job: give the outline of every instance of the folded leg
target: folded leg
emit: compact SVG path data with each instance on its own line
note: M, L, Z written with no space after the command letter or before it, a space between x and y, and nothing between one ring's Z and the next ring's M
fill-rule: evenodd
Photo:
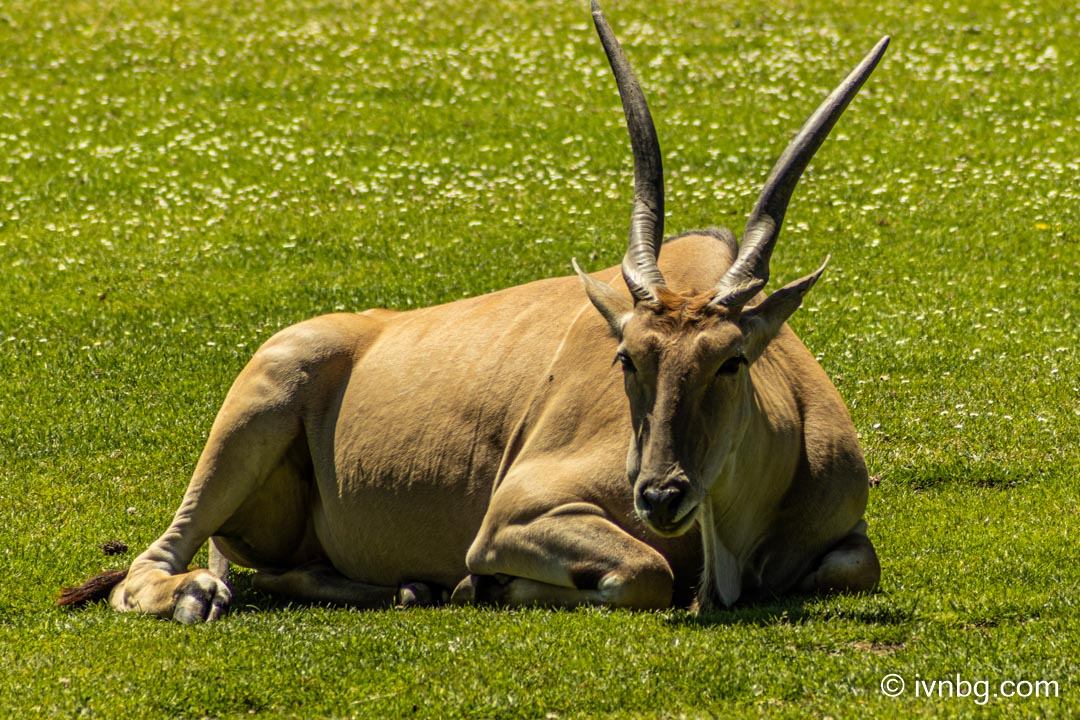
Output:
M828 594L835 592L851 593L862 592L873 592L877 587L881 573L879 561L874 548L866 533L867 526L865 522L860 522L855 529L843 538L826 553L817 565L800 583L799 589L804 592Z
M672 600L674 581L672 569L660 553L628 533L607 516L601 508L585 502L559 504L528 519L520 518L520 511L532 505L523 499L505 496L494 499L492 508L467 557L467 564L472 576L461 583L455 591L454 602L493 602L501 604L567 607L589 604L645 609L670 607ZM499 513L500 507L514 508L510 514Z
M254 577L253 586L257 589L305 603L325 603L370 608L397 606L432 605L444 599L438 590L424 583L405 583L398 587L372 585L351 580L326 563L314 563L281 573L258 572Z

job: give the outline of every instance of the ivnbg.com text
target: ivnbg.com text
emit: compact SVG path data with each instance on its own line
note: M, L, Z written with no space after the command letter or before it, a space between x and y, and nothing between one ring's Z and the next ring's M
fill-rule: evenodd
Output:
M881 680L880 686L882 693L889 697L899 697L906 694L921 698L968 698L980 705L985 705L992 699L998 698L1002 699L1057 698L1060 691L1058 682L1051 680L1006 680L996 683L986 680L967 680L960 674L944 679L926 679L917 674L906 679L902 675L894 673L884 676Z

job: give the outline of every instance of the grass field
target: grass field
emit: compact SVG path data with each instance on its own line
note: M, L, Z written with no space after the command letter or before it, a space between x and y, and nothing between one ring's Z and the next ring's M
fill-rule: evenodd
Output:
M610 1L605 8L649 96L665 153L670 232L723 223L739 230L770 165L806 115L882 33L894 36L890 52L802 179L773 261L773 288L833 260L793 324L849 402L874 478L867 517L884 566L883 588L874 596L782 601L710 614L448 609L401 612L289 607L259 595L241 573L232 615L220 624L194 628L115 614L103 605L69 613L51 607L57 588L127 562L167 526L227 387L259 343L287 324L333 310L423 306L568 272L572 255L594 269L619 261L630 207L630 156L617 96L584 2L338 2L54 2L0 1L0 667L2 717L402 717L1073 717L1080 713L1080 395L1079 10L1056 0L948 3ZM887 697L879 684L891 672L907 681L900 698ZM939 697L941 680L973 683L964 697ZM132 550L107 558L99 546L115 538Z

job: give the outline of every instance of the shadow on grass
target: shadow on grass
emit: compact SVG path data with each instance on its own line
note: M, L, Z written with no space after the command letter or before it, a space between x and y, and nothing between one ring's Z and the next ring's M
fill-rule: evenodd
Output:
M850 622L862 625L896 627L910 625L916 618L915 608L897 604L883 592L870 595L826 597L796 595L772 599L741 602L730 608L712 610L699 613L681 610L664 614L664 622L670 626L702 629L720 626L754 626L795 625L807 622ZM287 612L313 607L344 607L339 605L300 602L262 592L252 587L253 573L243 571L229 578L234 591L234 602L229 612L234 615L265 612ZM522 609L490 605L487 610L493 613L517 612ZM573 610L536 608L531 610L555 613L576 612ZM373 612L384 612L390 608L369 610ZM597 608L585 608L584 612L595 612Z
M915 609L891 603L883 593L871 595L849 596L841 604L830 598L797 595L776 599L741 602L730 608L710 610L699 613L680 613L667 619L670 624L689 627L794 625L811 621L849 621L866 625L893 626L906 625L915 619Z
M256 572L234 566L230 570L228 582L233 594L233 599L229 607L228 615L233 616L252 614L296 611L314 607L344 607L327 604L301 602L285 597L261 591L253 587L252 580Z
M926 463L915 466L903 466L892 469L884 479L888 483L908 487L917 491L929 491L956 488L974 488L988 490L1009 490L1031 484L1045 474L1045 469L1036 469L1009 463L1007 458L997 457L976 461L957 457L946 461Z
M677 609L663 614L664 622L674 627L703 628L722 626L753 626L796 625L813 621L826 622L845 621L874 626L900 626L910 624L916 617L915 609L897 604L883 592L867 595L822 597L818 596L800 595L742 601L732 607L699 612ZM228 581L234 596L228 614L233 616L296 612L311 608L348 608L342 604L306 602L261 591L253 586L254 571L233 566ZM517 612L523 609L492 605L485 608L493 613ZM10 620L8 609L0 602L0 627ZM393 608L364 608L369 612L384 612ZM572 610L547 609L551 613L576 612ZM595 612L598 608L584 608L578 611Z

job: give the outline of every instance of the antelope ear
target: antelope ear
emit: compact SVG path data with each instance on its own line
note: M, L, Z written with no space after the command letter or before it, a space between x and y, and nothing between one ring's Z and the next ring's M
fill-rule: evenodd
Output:
M630 298L623 296L610 286L600 282L585 274L573 258L572 263L575 271L581 279L591 302L607 322L612 333L617 339L621 340L623 336L623 330L633 311L633 304Z
M822 265L813 273L790 283L770 295L758 305L744 309L739 319L739 325L746 339L745 353L750 361L756 360L780 331L786 321L801 305L804 296L811 289L825 269L829 260L828 256Z

